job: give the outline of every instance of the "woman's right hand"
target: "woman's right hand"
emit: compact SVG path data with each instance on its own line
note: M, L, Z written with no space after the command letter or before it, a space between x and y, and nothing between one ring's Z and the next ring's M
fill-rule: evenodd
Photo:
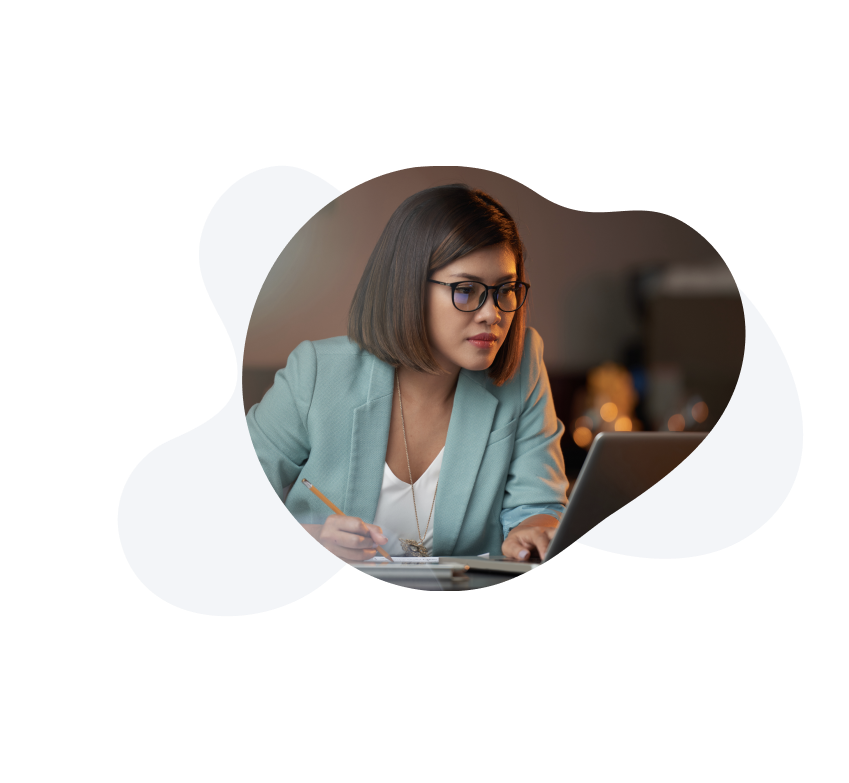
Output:
M331 552L341 558L352 561L363 561L377 556L376 546L388 544L388 538L383 535L380 526L368 525L358 518L333 514L321 525L303 525L320 543Z

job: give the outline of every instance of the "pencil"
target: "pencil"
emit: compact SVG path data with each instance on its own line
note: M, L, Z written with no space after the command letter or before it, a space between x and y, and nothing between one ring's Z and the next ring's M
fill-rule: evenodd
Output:
M302 479L303 484L335 513L344 516L345 514L313 485L306 479ZM381 547L375 544L375 548L380 554L390 562L394 562L391 556Z

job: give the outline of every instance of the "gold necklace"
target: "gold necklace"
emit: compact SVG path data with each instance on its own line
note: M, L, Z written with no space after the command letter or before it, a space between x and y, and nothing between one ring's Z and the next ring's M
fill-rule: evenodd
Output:
M413 502L417 529L419 536L419 540L407 539L399 539L401 545L405 555L410 556L427 557L429 553L424 543L429 527L435 503L436 493L438 489L438 479L436 486L431 508L424 535L423 536L420 530L418 517L407 443L402 403L400 381L396 370L395 378L398 391L402 430Z

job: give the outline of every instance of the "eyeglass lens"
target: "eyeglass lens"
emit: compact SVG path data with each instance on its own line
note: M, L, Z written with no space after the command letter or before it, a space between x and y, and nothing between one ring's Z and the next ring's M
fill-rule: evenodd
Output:
M458 285L454 290L454 304L458 309L466 311L473 311L482 306L488 290L483 284L475 282L469 282ZM523 304L525 290L523 286L513 283L507 283L496 290L496 304L502 311L514 311Z

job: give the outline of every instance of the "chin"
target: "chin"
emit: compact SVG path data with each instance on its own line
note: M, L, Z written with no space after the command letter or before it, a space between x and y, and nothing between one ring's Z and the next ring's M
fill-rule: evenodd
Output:
M497 352L493 352L491 356L480 356L480 355L469 358L467 361L460 363L460 366L469 371L481 371L489 369L493 363Z

